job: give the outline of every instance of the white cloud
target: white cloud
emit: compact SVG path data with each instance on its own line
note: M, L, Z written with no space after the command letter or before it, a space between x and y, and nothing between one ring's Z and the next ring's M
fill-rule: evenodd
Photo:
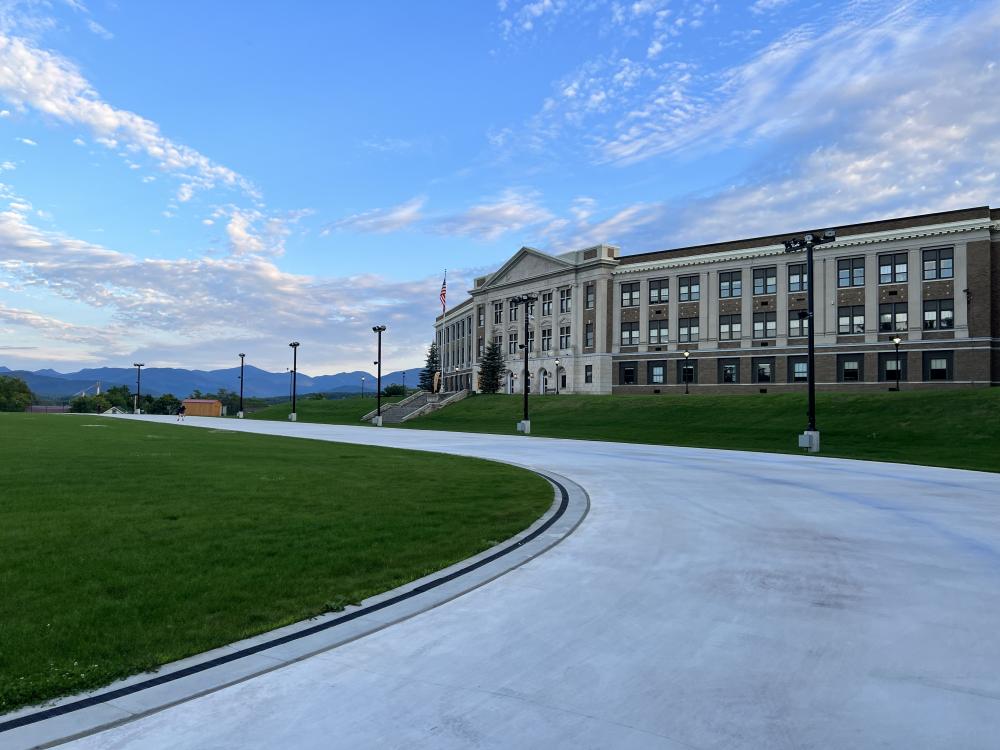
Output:
M0 162L0 172L8 171L12 171L16 169L16 164L11 161Z
M521 192L509 188L498 198L492 201L475 205L457 214L437 219L433 223L434 230L442 234L461 236L472 236L491 241L507 233L520 230L549 221L555 218L552 213L538 203L539 196L533 192Z
M42 340L47 356L106 361L139 347L150 365L167 357L179 365L193 367L216 365L208 352L245 341L257 365L277 367L287 357L285 342L294 338L304 342L299 358L305 372L332 372L362 367L371 361L371 324L389 321L390 330L384 339L384 359L401 367L418 365L431 334L430 324L438 304L439 275L399 284L372 274L346 277L319 277L284 272L259 253L188 259L146 259L32 226L25 209L0 210L0 272L4 277L110 315L111 324L98 328L74 325L33 311L0 307L0 321L14 321L44 334L5 339L11 345ZM449 271L449 280L457 289L471 283L471 275ZM304 212L295 212L283 220L294 223ZM274 226L261 228L264 235L278 231Z
M213 219L209 218L206 218L202 220L202 224L207 226L211 226L215 223Z
M90 31L106 40L110 40L114 38L114 35L108 30L100 24L92 19L87 21L87 26Z
M38 146L37 142L31 139L23 137L19 137L15 139L21 143L25 145L32 146Z
M9 118L11 115L10 111L6 109L0 109L0 118Z
M324 228L321 233L324 237L330 233L332 229L342 229L354 231L373 233L386 233L405 229L413 225L423 217L422 210L427 198L421 196L417 196L399 205L385 209L375 209L350 216Z
M768 13L789 4L792 0L756 0L750 7L751 12L758 14Z
M110 148L116 148L119 142L136 151L144 153L166 172L182 180L178 198L188 200L195 190L210 190L220 185L241 190L251 196L258 197L257 189L244 177L185 145L176 143L162 135L157 124L134 113L116 108L104 101L72 63L56 54L39 49L26 40L0 33L0 93L18 107L31 107L46 116L69 124L89 127L96 141Z

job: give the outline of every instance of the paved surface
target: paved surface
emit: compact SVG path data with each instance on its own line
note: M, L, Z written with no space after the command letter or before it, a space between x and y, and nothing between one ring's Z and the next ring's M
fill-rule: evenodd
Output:
M73 743L72 748L790 748L997 748L1000 727L1000 477L989 474L807 457L435 432L256 422L226 423L239 429L491 457L562 473L590 492L591 512L572 536L534 561L449 603L334 650Z

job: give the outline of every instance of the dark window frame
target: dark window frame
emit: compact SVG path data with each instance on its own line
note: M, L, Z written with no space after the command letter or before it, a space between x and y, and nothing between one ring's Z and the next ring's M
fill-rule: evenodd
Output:
M728 315L719 315L719 341L727 341L740 340L742 337L742 314L732 314ZM724 336L723 325L728 326L728 330ZM734 325L738 327L738 331L734 333Z
M775 339L777 336L777 324L776 311L761 311L753 313L753 320L752 339L759 340ZM758 322L763 322L762 335L758 335Z
M692 302L700 300L700 275L695 274L678 277L679 294L678 295L679 302Z
M720 299L740 298L742 295L742 271L739 270L719 272L719 295Z
M637 282L620 283L620 304L622 308L638 307L640 304L641 284Z
M850 288L863 287L865 284L865 256L857 256L853 257L838 259L837 274L837 288Z
M838 335L860 335L864 333L866 328L865 309L864 305L846 305L837 308L837 327ZM857 314L858 309L861 311L861 330L855 330ZM847 331L843 330L842 318L848 317ZM849 311L846 316L843 311Z
M700 326L698 317L678 318L678 337L677 341L683 343L690 343L700 341ZM681 333L686 326L687 333Z
M906 332L908 329L908 302L891 302L889 303L880 303L878 311L878 333ZM887 328L883 318L887 313L890 317ZM903 315L902 327L900 327L899 315L901 311Z
M776 382L775 378L776 372L776 357L753 357L751 360L751 379L753 383L772 383ZM769 376L765 379L761 379L761 366L765 365L769 367Z
M802 263L800 264L790 264L787 266L788 280L788 289L789 293L798 292L804 292L808 290L808 281L807 264ZM798 281L793 281L793 274L798 276ZM802 269L798 270L793 271L793 269Z
M932 351L922 351L922 372L924 381L953 381L955 378L954 365L954 351L949 350L945 351L930 350ZM931 367L935 360L941 360L944 360L946 365L944 377L935 377L934 368Z
M865 358L863 354L837 354L837 382L841 383L850 382L857 382L861 383L865 382ZM851 379L846 376L846 372L854 372L857 371L857 379ZM858 368L848 368L844 365L855 362L858 364Z
M753 296L777 294L777 266L766 266L768 267L754 268L752 273L753 283Z
M649 281L649 291L648 298L650 304L665 304L669 302L669 279L654 279Z
M904 251L894 253L882 254L878 256L878 272L879 284L908 283L908 253ZM899 270L902 265L902 271Z
M931 248L922 250L921 256L922 262L921 268L922 274L922 280L927 281L954 278L954 247L942 247L940 248ZM932 264L929 270L928 263ZM947 266L947 273L944 272Z
M622 322L620 325L620 346L638 346L640 339L640 327L638 322Z
M941 298L943 299L924 300L923 305L922 325L924 331L945 331L954 329L954 302L953 298ZM928 319L927 314L932 311L934 314L932 325L928 326ZM946 317L942 316L943 311L951 314ZM948 324L944 325L944 320L948 320Z
M740 371L741 367L739 358L719 358L717 366L717 378L719 384L740 383ZM733 368L734 379L730 380L725 380L725 374L727 366Z

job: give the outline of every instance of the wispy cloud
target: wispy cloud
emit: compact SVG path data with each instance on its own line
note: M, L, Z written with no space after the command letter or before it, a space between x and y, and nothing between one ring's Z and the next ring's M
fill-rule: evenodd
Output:
M508 189L499 197L490 201L474 205L459 213L439 218L433 221L432 227L437 233L458 236L472 236L487 240L495 240L505 234L550 221L555 218L551 212L539 203L539 196L536 192Z
M196 190L208 190L221 186L237 189L253 197L259 197L258 191L249 180L188 146L173 141L162 135L157 124L135 113L119 109L104 101L74 65L63 57L35 46L26 39L0 33L0 94L20 109L33 109L48 117L70 124L88 127L97 141L111 148L123 147L128 153L143 153L164 171L182 182L178 191L178 200L188 200Z
M385 357L410 365L419 360L430 333L429 323L437 306L438 275L407 282L393 282L373 274L345 277L321 277L284 272L253 243L223 258L147 259L35 227L29 220L30 205L0 211L0 271L26 288L33 287L111 315L111 324L97 328L74 325L34 311L0 308L0 320L41 331L45 341L59 343L52 353L70 350L77 359L109 358L140 347L163 354L169 351L182 363L206 365L206 353L219 343L248 342L256 347L255 359L265 367L285 356L284 342L293 337L303 341L306 366L321 372L360 367L370 360L372 321L389 324ZM472 278L457 278L455 284L469 284ZM337 337L330 337L331 326L336 326Z
M38 146L37 142L31 139L24 137L17 137L16 140L24 145L31 146Z
M322 236L329 235L333 229L337 229L371 233L386 233L403 230L410 227L418 222L423 218L422 210L427 198L423 196L417 196L401 204L385 209L375 209L350 216L325 227L321 231Z

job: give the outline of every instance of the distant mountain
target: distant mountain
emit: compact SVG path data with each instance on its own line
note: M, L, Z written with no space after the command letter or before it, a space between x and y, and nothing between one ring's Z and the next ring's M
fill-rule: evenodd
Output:
M127 385L134 393L136 384L136 370L132 368L91 368L69 373L60 373L51 369L33 371L13 371L0 365L0 371L21 377L37 395L48 397L67 397L88 389L91 394L98 382L103 390L116 385ZM196 390L206 393L217 392L221 387L231 391L239 391L239 367L210 371L150 367L142 369L141 392L157 396L167 392L179 397L186 397ZM345 372L332 375L310 376L300 371L297 378L296 389L299 394L320 393L349 393L362 391L362 377L365 391L373 393L376 379L373 374L362 371ZM272 397L290 393L290 372L273 373L248 365L245 369L245 395L249 397ZM421 367L382 375L382 387L403 382L409 387L416 387Z

